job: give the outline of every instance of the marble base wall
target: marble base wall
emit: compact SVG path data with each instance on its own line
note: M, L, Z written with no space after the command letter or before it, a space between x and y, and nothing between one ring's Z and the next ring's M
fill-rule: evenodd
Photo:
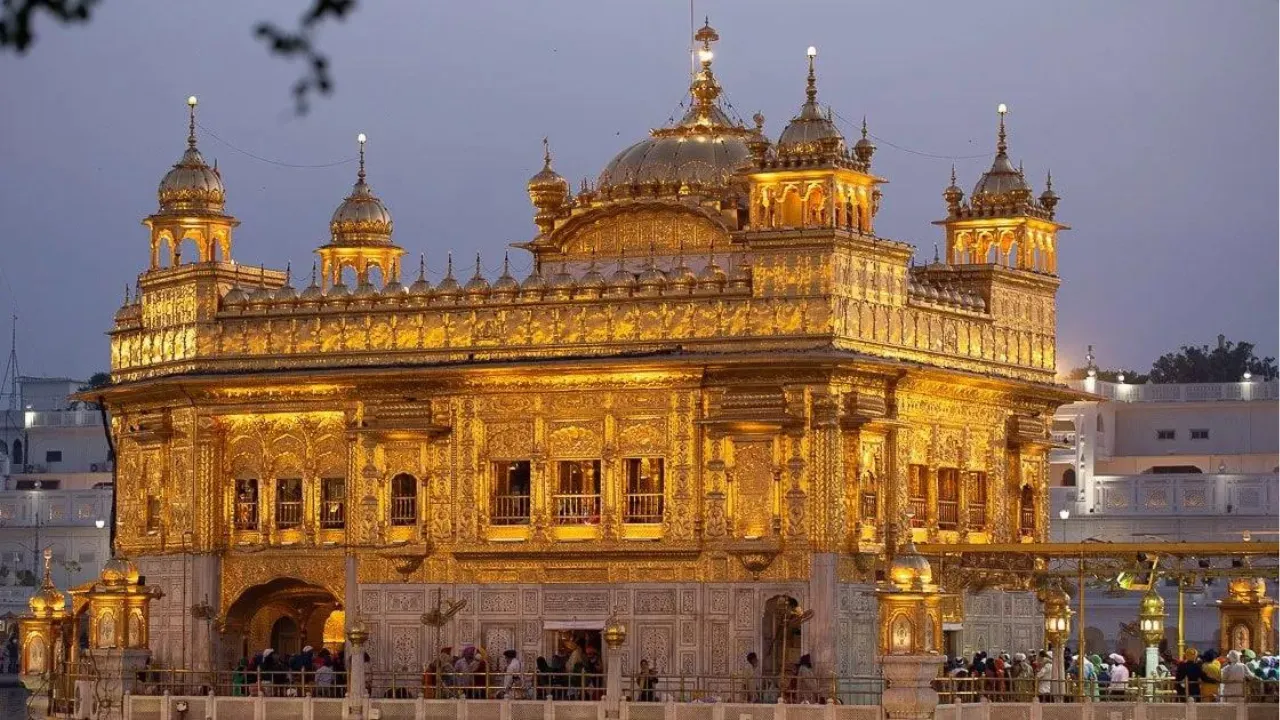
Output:
M165 595L152 603L149 633L153 664L163 667L184 667L196 669L207 669L225 664L214 659L218 648L216 628L213 622L194 618L191 613L191 606L206 600L216 606L219 596L219 563L216 557L207 555L167 555L135 558L140 574L148 585L159 586Z
M1039 649L1043 646L1043 617L1041 605L1032 592L1006 592L998 590L964 594L964 622L959 637L957 648L962 655L969 657L980 651L1006 651L1010 653Z

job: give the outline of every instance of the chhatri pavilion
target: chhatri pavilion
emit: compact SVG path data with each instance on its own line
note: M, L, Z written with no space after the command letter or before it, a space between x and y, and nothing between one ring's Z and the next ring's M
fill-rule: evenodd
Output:
M864 129L851 143L819 103L813 51L798 111L777 136L731 116L713 70L714 29L705 26L686 114L621 151L576 192L547 159L528 185L537 234L517 247L534 258L528 277L447 274L433 283L394 238L392 216L369 183L363 144L356 183L334 212L309 285L253 261L253 246L237 247L223 176L197 149L194 97L185 152L160 183L135 293L117 313L111 335L112 384L103 391L118 450L116 545L165 596L153 605L149 632L157 666L224 667L245 652L337 644L355 612L365 619L374 669L419 672L440 645L476 644L494 655L515 648L530 667L571 632L592 641L612 613L630 626L625 670L648 658L661 673L729 674L754 650L769 673L809 652L821 672L867 673L876 655L874 586L900 542L969 545L1046 541L1048 418L1074 394L1054 384L1057 198L1050 185L1038 194L1010 159L1002 107L992 165L966 194L952 177L941 208L945 255L917 265L913 245L876 235L884 179L873 170L875 147ZM953 593L940 606L947 650L1041 646L1042 625L1028 558L1012 554L978 569L934 562L934 580Z

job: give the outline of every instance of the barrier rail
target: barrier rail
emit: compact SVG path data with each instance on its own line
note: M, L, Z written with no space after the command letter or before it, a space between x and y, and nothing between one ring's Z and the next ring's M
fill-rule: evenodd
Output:
M943 704L988 702L995 703L1066 703L1083 701L1145 703L1187 702L1189 692L1195 700L1201 692L1194 680L1190 686L1173 678L1130 678L1126 683L1102 683L1087 680L1082 688L1076 679L1048 679L1029 676L1020 678L944 677L933 682ZM1239 695L1226 696L1227 688L1219 683L1216 702L1276 703L1277 699L1278 681L1250 679L1243 686Z

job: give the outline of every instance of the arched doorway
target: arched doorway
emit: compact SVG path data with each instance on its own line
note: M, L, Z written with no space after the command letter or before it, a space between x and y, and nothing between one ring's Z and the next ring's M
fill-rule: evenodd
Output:
M288 615L282 615L274 622L271 629L269 646L284 655L293 655L299 652L302 647L300 640L300 630L296 621Z
M812 615L812 611L803 611L796 599L785 595L771 597L765 604L761 621L761 634L763 654L762 661L762 674L767 677L778 677L797 663L802 653L802 626Z
M317 649L332 639L332 629L326 634L326 621L333 615L341 613L341 604L330 590L299 579L286 577L274 579L244 590L227 611L226 631L223 637L223 655L219 662L226 665L271 647L280 653L296 653L309 644ZM330 649L336 652L340 647L336 645Z

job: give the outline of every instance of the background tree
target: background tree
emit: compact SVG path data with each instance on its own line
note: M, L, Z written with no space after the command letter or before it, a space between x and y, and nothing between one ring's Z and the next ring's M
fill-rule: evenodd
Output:
M1097 370L1097 378L1107 382L1119 382L1119 376L1123 373L1126 383L1139 384L1148 382L1149 375L1136 372L1130 369L1118 368L1120 369ZM1087 377L1088 367L1079 367L1068 371L1067 380L1082 380Z
M1277 378L1277 367L1275 358L1270 357L1258 358L1254 353L1254 344L1246 342L1234 343L1219 334L1217 347L1184 345L1178 351L1165 354L1152 364L1151 381L1157 383L1188 383L1239 382L1247 372L1257 379L1272 380Z
M313 35L317 27L327 19L343 19L355 9L358 0L308 0L309 4L295 29L285 29L267 21L254 26L254 34L265 43L270 51L284 57L303 60L307 68L292 89L296 111L303 115L309 108L309 98L312 93L331 94L333 86L327 56L320 52L313 43ZM37 16L44 15L65 25L86 24L92 19L94 10L102 0L4 0L0 23L0 50L12 50L22 55L29 50L36 39L35 26Z

